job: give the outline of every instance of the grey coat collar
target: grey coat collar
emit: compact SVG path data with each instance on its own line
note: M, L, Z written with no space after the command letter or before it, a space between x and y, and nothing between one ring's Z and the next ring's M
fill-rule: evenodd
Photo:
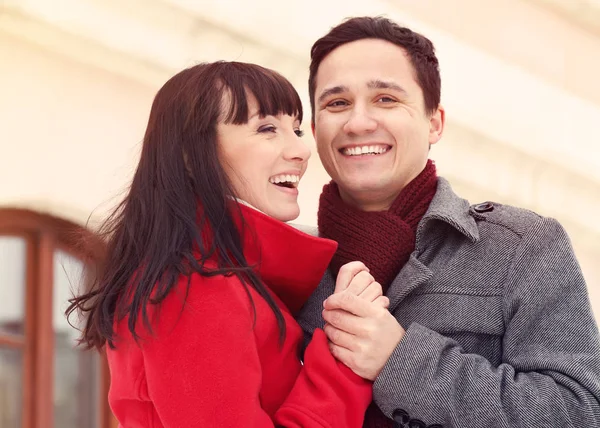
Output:
M434 220L442 221L450 225L459 231L464 235L472 242L477 242L479 239L479 233L476 222L469 212L470 206L469 202L455 194L447 180L439 176L436 193L427 211L418 226L416 237L417 248L425 236L427 231L435 222Z

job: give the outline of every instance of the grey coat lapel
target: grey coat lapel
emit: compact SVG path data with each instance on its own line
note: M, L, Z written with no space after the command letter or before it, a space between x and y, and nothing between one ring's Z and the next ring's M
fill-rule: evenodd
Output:
M413 253L405 265L390 285L387 291L386 295L390 300L389 312L393 312L398 305L414 290L425 283L431 278L433 274L431 270L415 257L415 253Z

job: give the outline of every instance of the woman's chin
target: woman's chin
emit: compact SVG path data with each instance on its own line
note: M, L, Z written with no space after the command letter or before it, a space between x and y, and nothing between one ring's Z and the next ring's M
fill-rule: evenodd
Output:
M300 213L299 205L294 206L290 206L287 204L285 204L289 206L281 206L279 207L275 206L270 209L266 214L280 221L284 222L288 222L297 219Z

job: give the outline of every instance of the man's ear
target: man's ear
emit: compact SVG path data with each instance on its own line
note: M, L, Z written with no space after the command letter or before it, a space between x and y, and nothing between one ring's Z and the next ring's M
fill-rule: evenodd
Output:
M431 116L429 121L430 125L429 138L429 142L430 146L438 142L441 138L444 130L445 122L445 111L441 104Z

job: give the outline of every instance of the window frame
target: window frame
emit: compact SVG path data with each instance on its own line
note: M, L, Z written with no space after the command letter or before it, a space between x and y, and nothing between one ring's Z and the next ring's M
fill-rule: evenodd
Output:
M94 233L82 226L64 219L26 209L12 208L0 208L0 236L14 236L26 240L26 275L24 295L25 306L23 334L19 335L0 333L0 346L12 349L20 349L22 353L22 428L48 428L48 421L54 421L54 333L52 320L53 300L53 258L56 250L60 250L83 261L94 260L102 249L103 243ZM96 405L98 411L100 428L114 428L118 426L108 404L108 394L110 378L106 356L103 352L100 357L99 401ZM80 244L82 238L87 240L91 244L84 247Z

